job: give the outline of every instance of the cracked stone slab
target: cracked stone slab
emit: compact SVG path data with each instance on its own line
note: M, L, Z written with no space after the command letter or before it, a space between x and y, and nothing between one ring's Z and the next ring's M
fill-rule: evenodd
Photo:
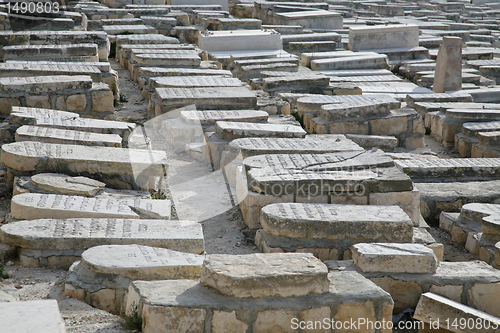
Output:
M51 192L55 192L66 195L77 195L89 197L93 197L105 188L105 183L83 176L73 177L61 174L47 173L33 175L31 178L31 183L41 189Z

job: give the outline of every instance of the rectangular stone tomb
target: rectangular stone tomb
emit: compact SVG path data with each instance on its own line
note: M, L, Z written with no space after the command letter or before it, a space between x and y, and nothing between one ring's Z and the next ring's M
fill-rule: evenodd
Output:
M371 103L362 103L356 104L351 106L346 103L330 104L322 105L320 114L322 118L328 121L332 121L345 119L350 118L363 118L382 115L390 113L391 102L379 102L375 101Z
M173 37L169 37L161 34L134 34L130 35L120 35L116 36L116 43L117 47L121 45L128 44L179 44L179 40Z
M37 119L49 118L66 119L76 119L80 117L78 113L63 111L48 109L35 108L21 107L13 106L10 113L9 118L9 124L28 125L35 125Z
M44 127L79 131L86 132L106 134L109 133L121 135L123 141L127 142L129 136L136 127L134 123L115 121L97 119L81 118L71 118L65 117L61 118L57 117L43 117L39 118L37 114L33 125Z
M114 100L113 93L107 83L93 83L91 77L86 75L78 76L67 76L60 75L56 76L18 77L8 77L0 78L0 113L9 114L12 106L18 106L37 107L42 108L73 111L95 118L103 118L114 111Z
M0 302L0 320L4 328L12 332L25 333L31 332L44 333L66 333L66 329L61 315L59 311L58 302L55 300L30 300L32 301L10 302Z
M264 111L248 110L207 110L203 111L181 111L181 119L185 122L189 124L214 125L218 121L245 122L257 122L266 121L268 118L268 113Z
M313 293L319 294L328 292L329 284L327 276L328 270L324 264L309 253L295 253L291 254L279 253L268 254L226 255L214 254L206 257L202 267L200 282L204 285L215 289L225 295L238 298L277 296L285 297L294 296L301 296Z
M257 101L256 95L245 87L207 87L205 88L157 88L154 96L150 101L148 113L149 117L157 116L172 110L192 104L196 105L196 109L214 109L218 110L229 109L252 109L256 107Z
M168 53L148 53L132 54L131 58L131 62L129 62L129 67L132 62L138 65L157 66L183 66L196 67L200 65L201 59L195 51L184 51L186 52Z
M352 245L359 243L383 242L388 243L411 243L413 238L413 223L406 213L398 206L363 206L362 210L356 205L318 204L288 203L278 203L265 206L261 209L260 223L263 229L257 231L256 244L262 252L301 252L308 249L315 249L319 258L323 260L344 258Z
M500 325L500 320L499 318L465 305L458 302L431 292L422 294L415 310L414 318L426 323L427 327L431 326L430 332L434 329L444 332L450 332L458 331L458 327L467 327L468 323L471 324L466 331L473 333L489 333L497 332ZM477 325L471 323L478 323Z
M308 171L323 171L352 170L365 169L377 167L391 167L395 165L393 159L380 150L374 151L366 151L364 152L354 151L318 154L274 154L253 156L245 158L243 162L246 172L253 168L269 168L292 169L298 169Z
M414 94L408 94L405 101L409 107L414 107L414 102L440 102L438 103L447 102L473 102L472 96L468 92L460 91L455 93L436 93Z
M305 137L307 133L300 126L280 124L259 124L244 122L238 122L218 121L215 126L217 135L224 140L233 140L238 138L251 137L267 137L290 138L301 138Z
M374 105L381 104L380 109L388 105L390 109L396 109L401 107L401 102L386 94L377 94L368 96L362 95L332 96L322 95L316 95L300 97L297 100L297 109L301 114L308 113L314 113L319 115L321 110L322 106L327 105L339 104L348 107L352 107L358 105Z
M232 78L212 76L185 76L183 77L157 77L149 79L149 86L152 88L188 88L211 87L240 87L245 84L236 78Z
M143 333L153 333L158 327L156 323L161 322L165 331L176 332L186 331L193 332L226 332L229 326L239 332L244 332L251 326L255 332L293 332L295 318L313 321L331 317L331 313L335 314L332 320L341 322L363 318L370 321L390 321L392 314L392 302L390 297L381 289L356 272L339 271L329 273L330 284L327 292L320 294L312 293L307 295L286 297L238 298L225 295L196 281L190 280L150 281L135 281L130 285L127 301L127 313L132 313L135 308L143 321ZM249 314L243 318L236 315L241 311ZM280 287L279 281L270 288ZM188 323L181 318L189 318ZM376 332L367 328L366 332Z
M405 48L418 47L419 45L419 26L412 24L405 25L387 25L368 27L349 27L349 49L355 51L375 49Z
M129 199L117 200L113 198L91 198L80 196L71 196L56 194L24 193L13 197L11 203L11 211L13 219L26 220L30 220L38 218L48 218L52 219L63 218L126 218L133 219L142 218L169 219L171 214L169 200L137 199Z
M343 20L341 14L336 12L320 10L313 10L309 11L303 11L289 12L275 13L273 17L273 24L278 25L298 25L302 26L306 29L342 29L343 25Z
M61 129L36 126L24 125L17 129L15 135L15 142L26 141L34 141L59 144L71 144L91 146L122 147L122 138L117 134L104 134L87 132Z
M88 89L92 87L92 80L90 76L78 75L80 76L55 76L33 77L24 77L0 78L0 93L5 94L37 93L46 92L56 92L62 90L69 90Z
M76 262L70 267L65 286L65 295L82 300L93 306L106 311L118 314L122 313L126 310L122 306L130 283L134 280L152 281L150 280L194 279L199 278L203 261L203 256L191 253L180 252L162 248L145 246L133 244L134 245L103 245L93 247L82 253L81 261Z
M5 46L3 49L3 60L41 60L64 61L99 62L98 49L97 44L72 44L70 45L33 45Z
M411 177L422 181L439 178L444 179L457 179L461 180L468 179L475 179L480 180L484 178L497 179L500 177L500 173L499 169L500 163L500 159L496 158L465 158L461 159L413 159L399 160L395 161L396 165Z
M355 264L362 272L380 272L403 273L435 273L439 262L435 255L433 250L421 244L406 244L374 243L370 244L364 243L352 245L352 256Z
M393 167L387 168L374 168L367 170L341 171L332 171L312 170L308 171L299 169L259 168L250 169L247 173L248 183L248 189L253 192L280 197L284 195L300 195L313 197L320 196L328 196L334 193L347 195L349 194L363 198L374 193L383 193L409 191L413 191L413 184L410 178L397 168Z
M347 151L364 151L364 149L350 140L346 139L344 135L333 135L326 137L307 137L303 139L295 138L245 138L233 140L229 145L231 155L236 157L241 153L242 160L247 157L251 156L267 154L317 154L338 152Z
M358 69L362 68L379 69L385 69L389 67L388 62L388 56L381 54L379 55L355 55L347 57L321 59L311 60L310 65L311 69L315 71L331 70L348 69Z
M272 30L234 30L232 31L211 31L207 33L200 32L198 38L198 47L203 50L209 52L226 51L261 50L278 50L282 49L282 44L281 35Z
M0 77L24 77L43 76L66 75L86 75L90 76L94 82L100 82L102 77L101 70L95 66L82 63L79 65L63 65L38 64L35 62L29 62L25 64L7 62L9 63L0 63Z
M66 219L62 220L44 219L17 222L2 226L0 230L0 239L4 243L21 247L21 265L26 266L67 266L78 259L84 250L101 245L128 245L133 244L156 247L191 253L200 254L204 253L204 242L201 224L190 221L170 221L162 220L95 218L93 219Z
M167 162L166 153L161 151L117 148L111 147L92 147L73 145L65 145L25 141L2 145L1 153L1 162L9 168L9 172L16 174L29 174L45 172L56 172L71 175L88 175L104 182L112 188L137 188L151 177L165 177Z

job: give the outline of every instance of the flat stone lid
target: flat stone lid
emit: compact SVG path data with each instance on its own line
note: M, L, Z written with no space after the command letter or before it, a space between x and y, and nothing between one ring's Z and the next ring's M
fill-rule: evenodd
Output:
M239 121L248 122L257 122L264 121L268 119L268 113L264 111L250 110L203 110L201 111L181 111L181 119L185 122L191 124L212 125L216 122L222 120L235 122Z
M132 245L105 245L93 247L82 253L81 263L91 270L96 273L112 274L121 275L135 280L139 279L143 280L162 279L190 279L199 277L203 262L204 256L195 254L175 251L163 248L151 247L134 244Z
M368 205L360 207L359 205L319 204L289 203L278 203L268 205L262 208L260 222L264 230L268 233L278 237L340 239L346 238L379 239L393 237L395 241L405 242L411 241L413 233L413 224L409 216L398 206L390 206Z
M285 137L294 138L302 138L306 136L307 132L300 126L285 124L254 123L248 122L241 122L219 121L215 125L217 135L222 139L233 140L237 138L252 137L270 137L287 138Z
M359 267L363 272L379 272L402 273L435 273L438 265L438 260L434 254L433 250L421 244L374 243L360 243L352 246L352 255L355 265Z
M105 188L105 183L86 177L81 176L77 177L73 177L61 174L49 173L35 174L31 178L31 183L41 189L51 192L55 192L67 195L76 195L92 197Z
M9 332L24 333L65 333L66 331L62 318L59 311L57 300L31 300L33 301L9 302L0 302L0 321L2 326L2 330L5 329Z
M245 255L210 255L206 257L202 268L201 283L215 289L223 294L240 298L253 297L280 296L284 297L306 295L312 293L324 293L329 291L328 269L321 261L309 253L261 253Z
M487 217L491 215L500 215L500 204L476 203L470 203L462 206L460 214L460 217L477 222L481 223L484 217Z
M495 235L497 239L499 235L500 237L500 214L497 213L497 214L482 218L481 230L484 234L489 235Z
M134 244L166 248L174 250L199 254L204 252L204 242L201 224L192 221L174 220L176 221L139 219L135 220L123 219L85 219L43 219L17 222L4 225L0 228L0 240L4 243L19 246L23 248L36 250L51 249L61 250L86 249L100 245L123 245Z

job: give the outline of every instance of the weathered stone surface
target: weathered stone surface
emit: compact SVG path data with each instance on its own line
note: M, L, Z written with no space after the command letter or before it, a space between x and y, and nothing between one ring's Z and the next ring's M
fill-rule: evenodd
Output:
M26 333L30 332L49 333L65 333L66 331L63 320L59 311L57 300L32 300L34 301L12 302L0 302L0 319L3 328L13 332Z
M300 126L280 124L258 124L242 122L217 121L215 126L217 135L222 139L227 140L233 140L238 138L251 137L268 137L291 138L304 138L307 133Z
M333 135L325 137L313 137L309 136L303 139L295 138L245 138L233 140L229 145L230 152L236 157L240 152L243 158L251 156L266 154L316 154L337 152L346 151L365 151L351 140L347 140L344 135Z
M200 111L181 111L181 119L185 122L189 124L212 125L219 121L244 122L257 122L266 121L268 118L268 113L264 111L248 110L204 110Z
M422 295L416 308L414 318L429 323L437 323L439 328L443 330L455 331L462 331L457 329L460 327L466 327L464 331L474 333L493 332L497 332L500 325L500 319L491 315L460 303L430 292L422 294ZM458 323L454 327L452 323ZM469 326L467 323L474 323ZM465 322L465 325L461 324Z
M438 56L437 56L435 73L433 85L433 91L437 93L442 93L446 91L454 91L461 90L462 86L462 39L458 37L443 36L443 41L439 48Z
M292 169L300 169L310 171L326 171L353 170L377 167L389 167L394 166L394 161L390 157L380 150L375 151L368 151L362 152L356 151L319 154L270 154L253 156L246 158L243 162L246 171L255 168L269 168Z
M314 204L284 203L266 205L261 211L261 217L260 222L265 231L273 235L281 237L331 239L342 239L353 244L365 241L398 243L411 242L413 235L413 223L406 213L400 208L396 206L364 206L361 212L358 205Z
M419 45L419 29L417 25L409 24L405 25L391 25L367 27L363 26L359 27L349 27L349 49L354 51L389 48L416 47Z
M118 200L110 198L87 198L80 196L72 196L52 194L26 193L14 196L11 202L11 211L13 219L24 219L29 220L43 218L53 219L64 218L128 218L132 219L139 218L150 218L169 219L171 214L170 200L136 199L128 199Z
M23 77L14 77L0 78L0 91L5 94L18 94L22 93L27 94L39 94L43 92L56 92L64 90L90 89L92 86L92 80L90 76L83 75L75 76L62 76Z
M388 114L390 111L391 102L380 102L374 101L370 103L362 103L355 105L351 106L346 103L338 104L325 105L321 107L321 117L326 120L332 121L345 119L350 118L367 117Z
M232 78L213 76L181 76L179 77L154 77L149 80L149 84L151 88L188 88L211 87L239 87L244 86L243 82L236 78Z
M199 254L204 253L204 246L202 228L200 224L192 221L139 220L107 219L67 219L63 220L43 219L42 220L22 221L5 225L0 228L0 237L2 242L18 246L27 249L37 250L52 249L58 250L79 249L86 249L100 245L122 245L135 244L147 246L166 248L177 251Z
M41 174L33 175L31 178L31 183L36 186L46 191L67 195L76 195L92 197L105 188L105 184L90 178L80 176L76 177L73 177L60 174L48 173L43 173Z
M119 275L135 280L179 279L188 279L200 277L201 268L203 261L203 256L191 253L187 253L175 251L164 248L152 247L133 244L134 245L105 245L93 247L83 252L82 255L81 263L95 273Z
M355 264L364 272L380 272L403 273L433 273L437 270L438 261L432 249L420 244L402 244L376 243L366 244L362 243L353 245L352 250L352 256Z
M324 293L329 291L329 283L327 277L328 270L323 263L310 254L274 253L276 254L261 254L239 255L211 255L206 258L202 268L201 283L227 295L240 298L251 297L256 298L270 296L278 296L285 297L306 295L312 293Z
M81 116L77 113L48 109L44 109L21 107L13 106L11 112L9 116L9 124L32 125L36 124L36 119L45 118L75 119Z
M165 152L145 150L104 147L91 147L71 145L64 145L33 142L21 142L2 145L1 160L3 164L15 170L23 172L60 172L70 175L91 174L104 178L121 175L138 177L142 175L147 176L161 176L165 174L166 156Z
M15 139L17 142L26 141L34 141L57 144L70 144L92 146L121 147L122 143L122 138L117 134L108 134L85 132L81 131L67 130L56 128L52 128L37 126L24 125L17 129L15 135Z

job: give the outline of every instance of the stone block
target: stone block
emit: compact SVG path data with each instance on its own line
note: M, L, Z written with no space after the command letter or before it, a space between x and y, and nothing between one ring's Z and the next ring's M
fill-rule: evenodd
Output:
M433 251L425 246L420 244L406 244L374 243L369 244L362 243L351 246L352 256L355 264L364 272L381 272L404 273L434 273L439 263Z
M321 262L310 254L278 253L267 254L235 255L230 256L224 255L211 255L206 258L202 268L201 283L213 288L226 295L240 298L253 297L280 296L284 297L306 295L312 293L323 293L328 291L327 267Z
M113 92L109 90L110 91L104 91L98 90L92 92L92 111L97 112L113 112L114 110L114 101Z
M66 98L66 109L67 111L71 111L82 112L86 110L87 104L87 96L84 94L74 94L76 95L71 95Z
M26 106L29 107L40 108L49 109L51 106L50 100L49 96L26 96Z

